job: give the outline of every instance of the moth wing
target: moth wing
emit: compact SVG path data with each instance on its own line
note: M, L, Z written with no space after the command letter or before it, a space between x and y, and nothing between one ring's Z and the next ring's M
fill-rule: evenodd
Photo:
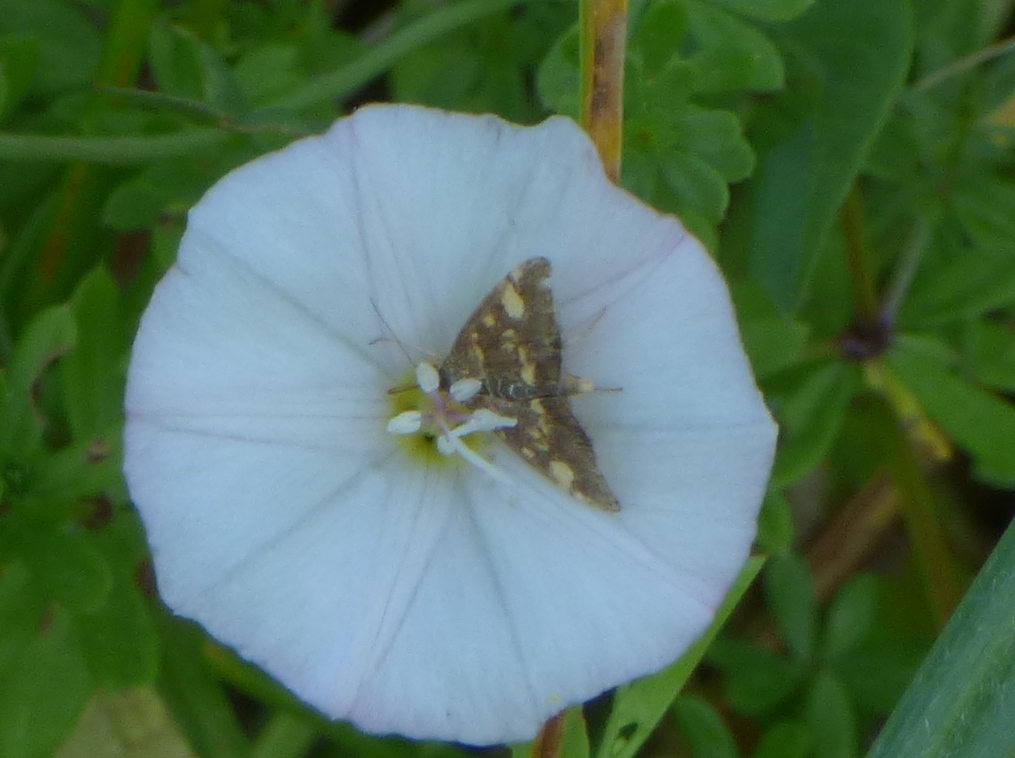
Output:
M485 398L485 405L501 415L517 419L515 427L499 429L495 432L522 460L541 473L554 484L580 499L604 511L615 512L620 510L620 504L599 469L591 439L573 414L567 397L562 395L522 401L513 401L497 398Z
M533 258L526 261L502 279L484 299L466 322L456 339L451 351L441 366L441 372L448 385L461 378L470 377L482 380L489 394L501 397L535 397L560 393L562 344L552 293L548 284L552 271L549 261L544 258Z

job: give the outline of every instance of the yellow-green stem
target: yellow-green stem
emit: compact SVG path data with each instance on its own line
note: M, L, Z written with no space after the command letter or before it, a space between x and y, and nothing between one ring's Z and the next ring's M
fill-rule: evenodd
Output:
M627 30L627 0L580 0L581 51L581 123L596 146L604 165L605 171L612 181L619 183L623 140L623 94L624 70Z
M928 445L925 434L914 435L913 414L905 408L906 402L899 402L905 396L904 387L880 364L872 362L867 365L868 380L885 401L880 425L887 442L888 466L899 494L899 503L914 550L916 561L930 606L942 629L961 598L960 584L954 560L935 508L934 498L921 461L914 446L914 441L933 459L941 460L944 451L935 443Z

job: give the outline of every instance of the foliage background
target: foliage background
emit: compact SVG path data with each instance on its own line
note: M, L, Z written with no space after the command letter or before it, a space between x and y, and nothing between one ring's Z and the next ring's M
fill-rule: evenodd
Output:
M1015 535L1008 534L956 613L955 607L1011 519L1015 478L1015 245L1015 67L1012 0L630 0L623 184L659 208L677 213L708 245L730 280L749 355L782 431L775 472L761 518L757 552L710 635L673 667L567 714L563 756L853 756L1012 755L1015 746ZM315 715L192 625L171 617L158 602L141 528L119 474L123 383L130 341L154 284L172 262L187 208L225 171L302 134L318 131L359 102L391 98L536 122L553 111L578 116L580 81L576 3L563 0L304 1L0 0L0 757L49 756L450 756L483 751L368 737Z

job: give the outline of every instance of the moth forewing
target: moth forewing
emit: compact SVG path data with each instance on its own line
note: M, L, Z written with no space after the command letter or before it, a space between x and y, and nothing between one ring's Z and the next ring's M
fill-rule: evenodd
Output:
M585 502L610 512L621 508L598 467L592 441L570 409L569 395L592 389L592 382L562 373L562 342L549 280L553 269L546 258L531 258L507 275L490 291L464 325L440 369L441 381L445 389L463 378L479 379L482 389L468 402L471 407L486 407L503 416L517 419L517 425L495 432L521 459L562 489Z

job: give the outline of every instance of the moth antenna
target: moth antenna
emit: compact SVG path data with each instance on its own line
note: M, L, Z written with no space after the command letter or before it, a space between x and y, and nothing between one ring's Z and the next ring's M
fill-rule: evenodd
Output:
M415 364L402 342L398 339L390 325L384 317L375 299L371 295L370 302L377 316L388 333L389 337L379 337L371 341L370 346L385 340L391 340L395 342L410 366L414 366Z
M369 345L373 345L388 341L395 342L411 367L415 367L418 362L411 357L406 348L406 344L395 336L394 332L390 325L383 316L376 302L371 297L370 302L376 314L389 334L388 336L384 336L378 337L370 341ZM422 355L436 363L440 363L440 357L431 351L412 343L410 346ZM415 385L406 388L412 389Z
M619 392L623 389L619 387L600 387L596 385L591 380L569 374L565 374L562 384L562 389L564 394L571 396L595 392Z

